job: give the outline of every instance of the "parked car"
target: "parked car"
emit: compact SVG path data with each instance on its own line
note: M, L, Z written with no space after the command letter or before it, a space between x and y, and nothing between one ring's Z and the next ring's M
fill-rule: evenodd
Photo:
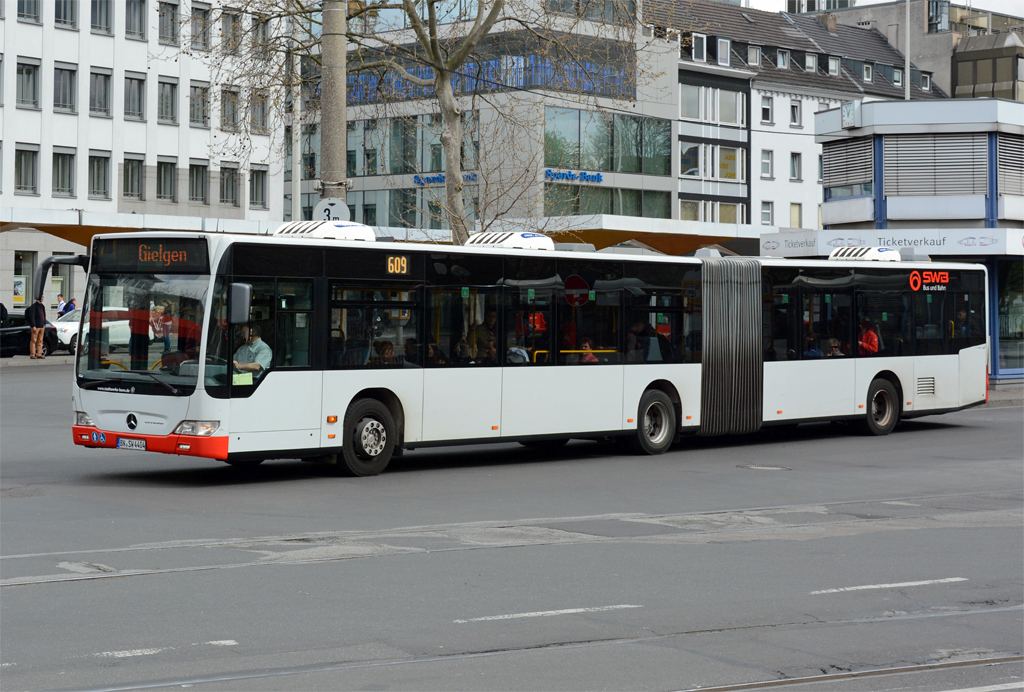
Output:
M71 354L75 353L78 341L79 322L81 315L81 310L77 309L63 315L57 319L56 330L61 347L66 348Z
M57 333L61 348L66 348L72 355L76 352L79 336L81 310L77 309L58 318ZM108 321L105 325L109 331L109 341L112 352L121 347L127 348L131 333L129 319ZM148 334L151 343L155 338L152 320L149 321ZM124 311L124 308L112 307L108 311Z
M30 347L31 329L24 315L10 314L5 324L0 327L0 357L11 357L15 355L30 355L29 345ZM55 326L47 320L42 345L42 352L44 357L54 353L58 345L58 340Z

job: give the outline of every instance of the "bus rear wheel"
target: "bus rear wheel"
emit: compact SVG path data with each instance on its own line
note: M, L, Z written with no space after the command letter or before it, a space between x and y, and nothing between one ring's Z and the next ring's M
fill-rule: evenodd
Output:
M880 436L888 434L894 430L899 420L900 414L900 407L896 389L887 379L875 379L869 387L867 396L865 424L866 430L871 434Z
M651 455L662 454L669 449L675 437L677 426L676 413L672 402L668 395L661 391L652 389L645 392L641 398L638 410L636 447L640 452Z
M397 437L394 420L388 408L379 400L366 398L355 401L349 407L345 415L343 435L342 456L339 470L353 476L370 476L379 474L386 468L393 454Z

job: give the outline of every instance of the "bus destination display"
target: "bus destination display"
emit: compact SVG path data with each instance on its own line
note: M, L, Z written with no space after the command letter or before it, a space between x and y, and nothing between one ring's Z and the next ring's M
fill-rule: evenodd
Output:
M404 256L389 256L387 258L387 274L392 275L407 275L409 272L409 266L408 257Z
M187 239L167 238L135 239L106 239L95 241L93 249L92 266L94 272L132 273L136 272L177 274L208 273L208 250L206 241L202 239Z

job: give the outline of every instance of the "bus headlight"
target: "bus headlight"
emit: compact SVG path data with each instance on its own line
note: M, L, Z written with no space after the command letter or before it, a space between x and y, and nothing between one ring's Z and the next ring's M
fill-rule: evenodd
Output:
M93 422L91 418L86 412L76 411L75 414L76 426L84 426L95 427Z
M219 427L220 422L212 420L183 420L174 431L175 434L198 436L211 436Z

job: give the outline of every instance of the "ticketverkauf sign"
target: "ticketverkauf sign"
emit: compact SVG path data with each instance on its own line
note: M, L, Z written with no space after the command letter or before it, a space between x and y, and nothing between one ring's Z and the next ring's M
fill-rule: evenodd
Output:
M969 256L1024 255L1024 229L1000 229L979 228L975 229L872 229L829 231L794 231L762 234L760 238L760 257L817 257L828 256L835 248L853 246L886 247L898 250L909 249L918 255L941 256Z

